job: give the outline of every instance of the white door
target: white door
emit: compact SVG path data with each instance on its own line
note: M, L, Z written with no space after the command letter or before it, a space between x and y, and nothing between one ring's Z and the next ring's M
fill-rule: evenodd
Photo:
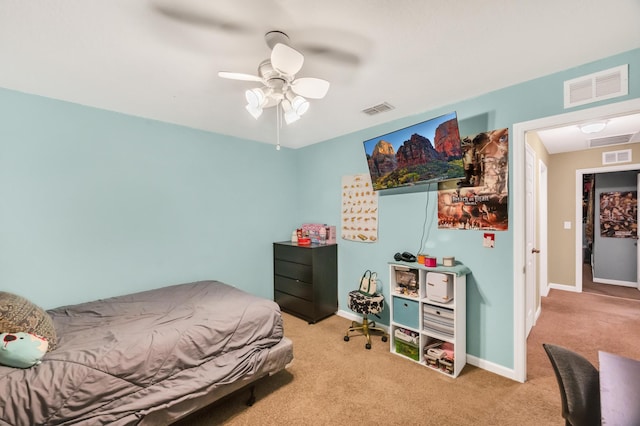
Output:
M536 258L535 254L539 251L535 248L535 224L536 218L535 211L535 171L534 167L535 153L527 144L526 148L525 171L525 244L526 248L525 257L526 262L525 297L526 323L525 324L527 337L534 325L536 304L535 302L536 286Z

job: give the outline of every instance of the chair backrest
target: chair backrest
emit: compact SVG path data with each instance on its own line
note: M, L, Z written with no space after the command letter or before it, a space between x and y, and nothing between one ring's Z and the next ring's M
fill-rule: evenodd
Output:
M570 350L559 346L548 344L542 344L552 364L560 390L562 405L562 415L568 424L575 426L601 425L600 393L599 388L599 374L597 369L584 357Z

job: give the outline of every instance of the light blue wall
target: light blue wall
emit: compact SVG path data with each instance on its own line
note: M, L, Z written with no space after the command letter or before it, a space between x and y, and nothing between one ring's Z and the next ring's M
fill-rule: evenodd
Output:
M437 190L426 192L380 196L379 207L379 241L373 245L339 239L339 306L348 311L346 298L347 292L357 287L358 280L365 269L376 270L384 280L384 293L389 296L387 263L393 260L394 253L407 250L416 253L420 247L424 221L429 224L426 252L437 257L452 255L469 266L473 272L467 280L467 352L476 357L509 368L514 366L513 222L523 218L513 218L513 203L509 203L510 227L508 231L497 232L495 249L482 248L483 231L437 230ZM640 96L640 48L629 52L539 79L534 80L441 108L373 127L296 151L298 163L306 165L300 184L306 189L299 194L300 213L299 222L319 222L339 225L341 218L341 197L340 184L342 176L368 172L362 141L448 112L457 111L462 136L482 131L508 127L513 144L512 124L569 112L563 108L563 81L623 64L629 64L629 96L616 98L616 102ZM511 148L509 167L524 167L513 163L513 151ZM388 310L381 321L388 324ZM589 105L582 108L598 106L607 101ZM514 190L510 178L510 194Z
M0 289L20 294L47 308L156 287L202 279L218 279L267 298L273 297L271 243L288 233L297 216L294 150L276 151L272 145L242 140L0 89Z

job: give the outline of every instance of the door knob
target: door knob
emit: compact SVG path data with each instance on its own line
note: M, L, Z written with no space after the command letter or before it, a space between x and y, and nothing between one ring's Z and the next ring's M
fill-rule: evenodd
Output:
M535 248L532 248L531 253L535 254L540 253L540 250Z

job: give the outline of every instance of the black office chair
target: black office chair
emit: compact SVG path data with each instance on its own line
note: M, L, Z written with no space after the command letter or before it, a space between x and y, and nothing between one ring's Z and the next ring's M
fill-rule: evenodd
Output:
M562 415L567 426L582 426L601 425L600 395L599 386L599 372L586 358L570 350L559 346L548 344L542 344L551 362L559 386L562 404Z

